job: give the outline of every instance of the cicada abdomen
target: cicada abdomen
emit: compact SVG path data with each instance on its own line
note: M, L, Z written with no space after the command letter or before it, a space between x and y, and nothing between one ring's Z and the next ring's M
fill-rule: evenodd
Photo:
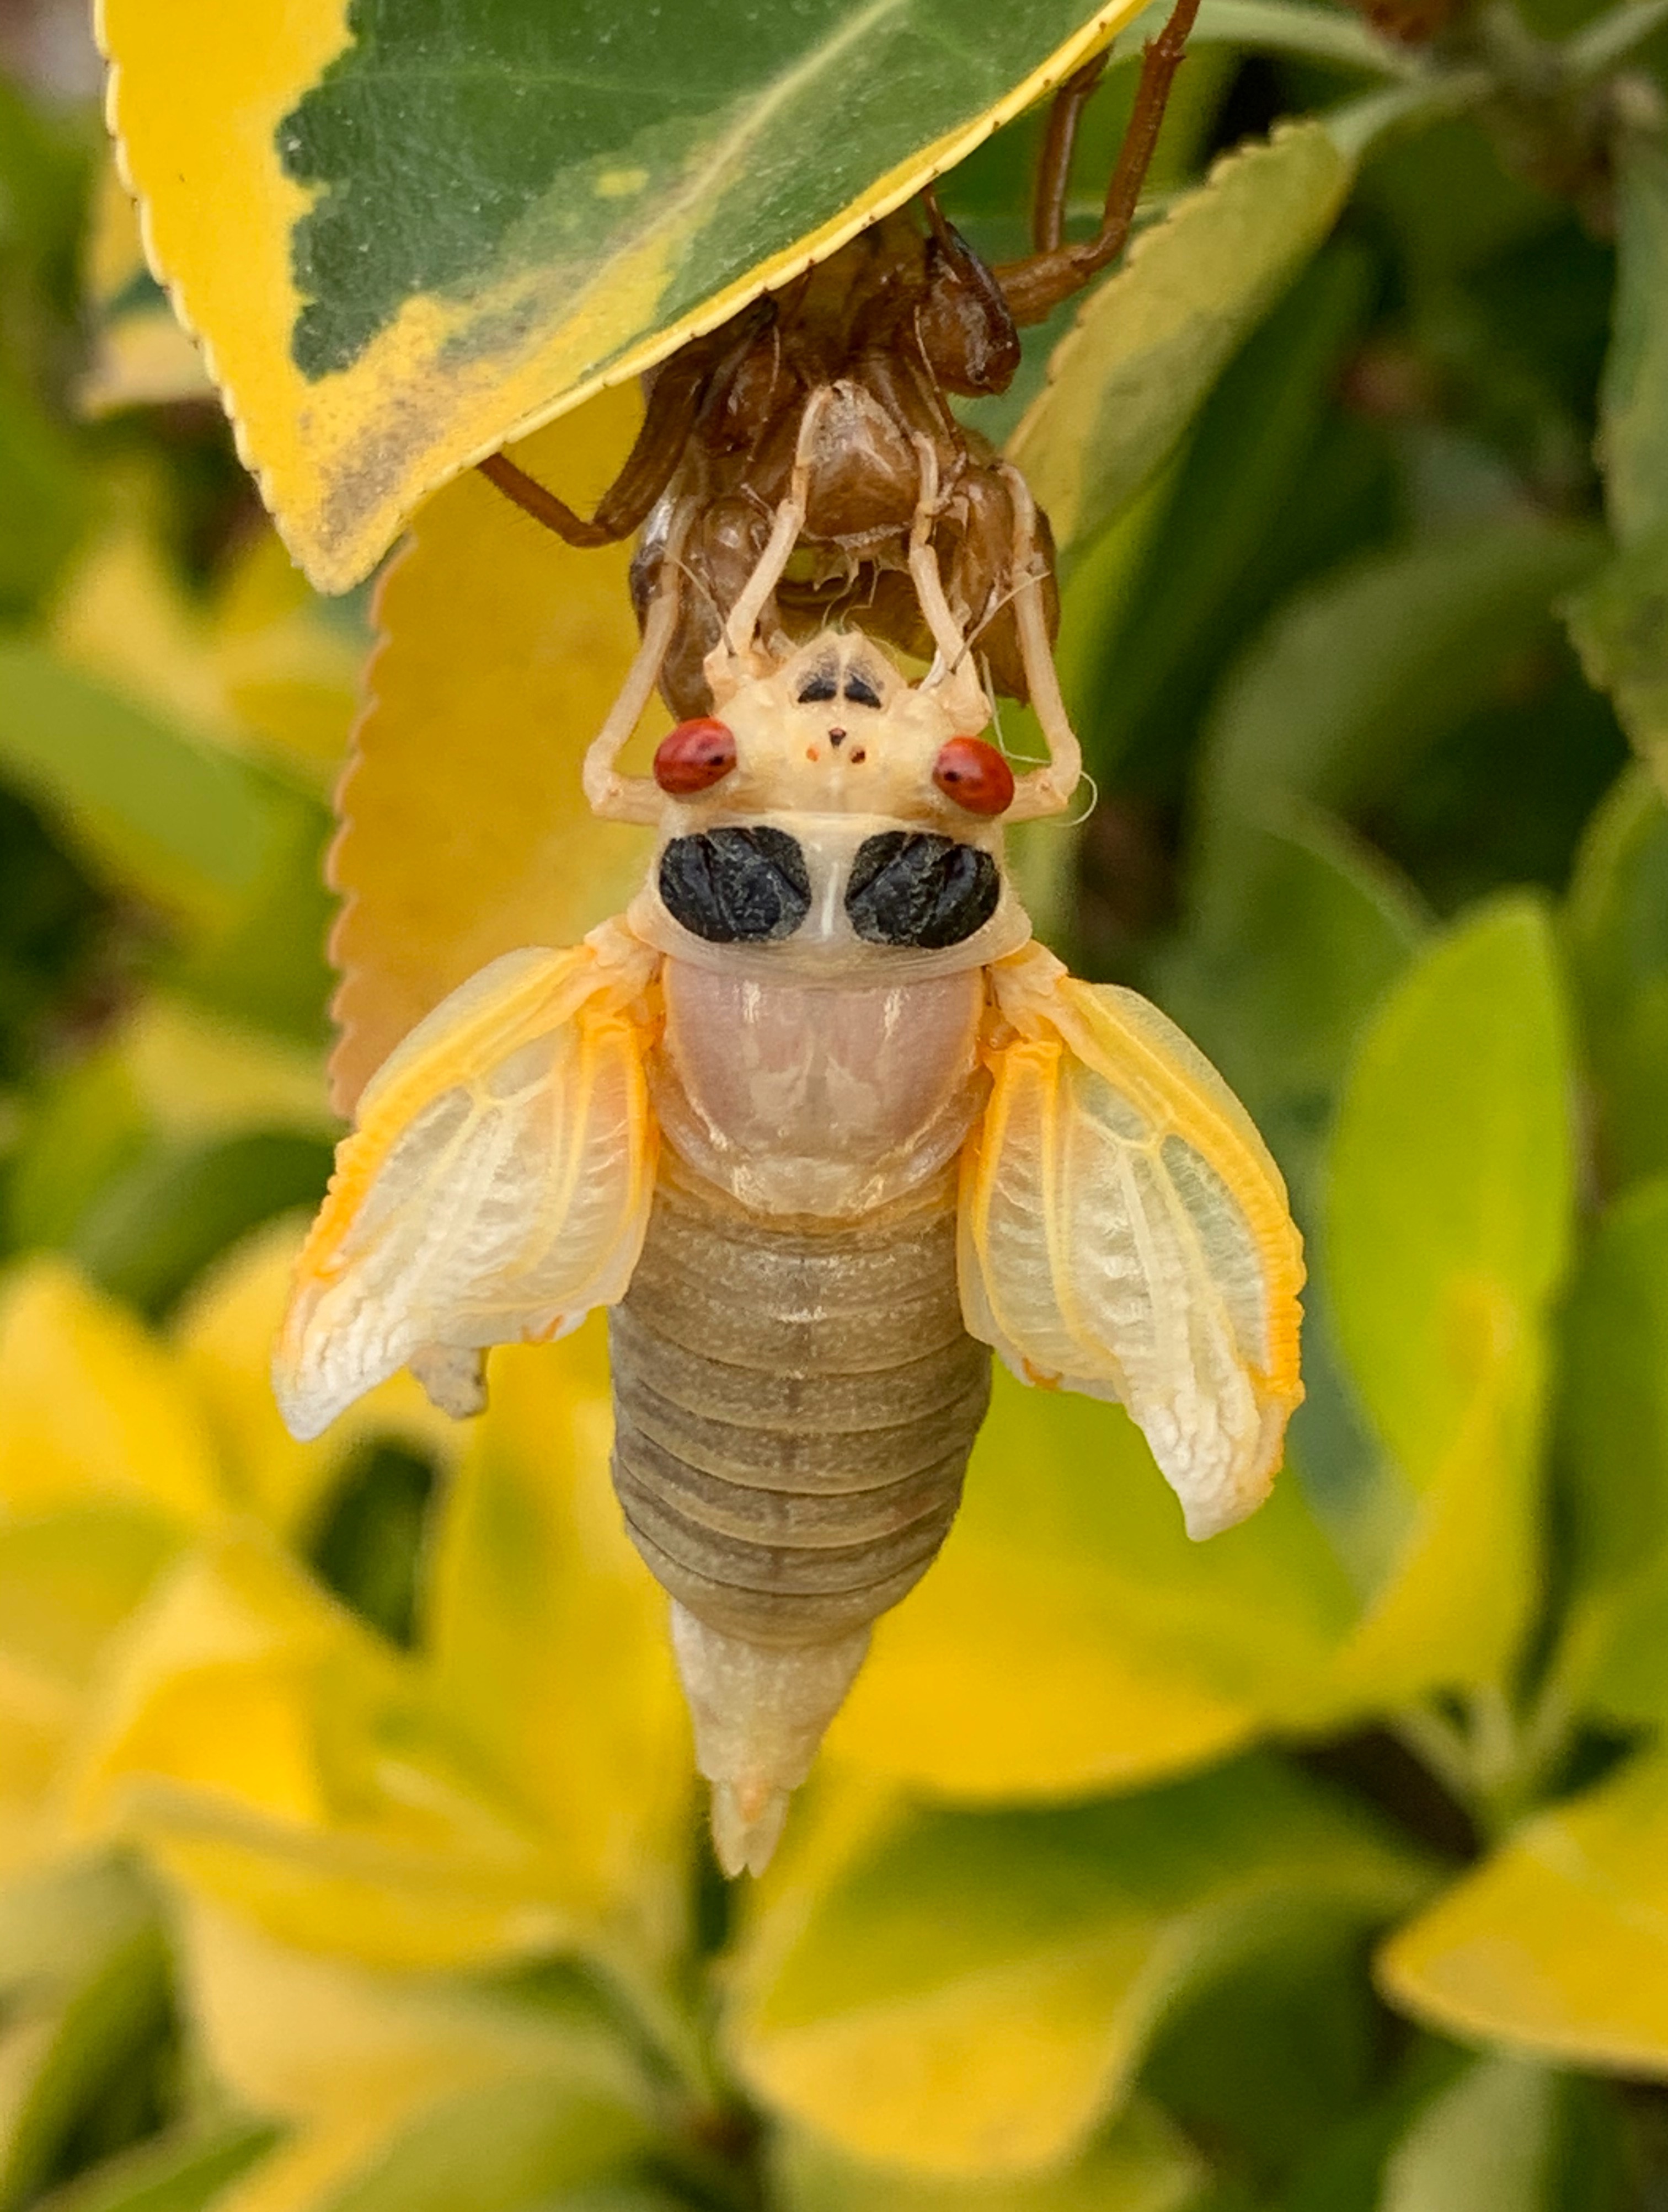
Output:
M791 1791L801 1780L867 1649L871 1624L911 1589L934 1558L958 1507L966 1463L989 1399L990 1352L965 1333L956 1290L954 1178L947 1171L918 1196L853 1224L776 1225L736 1208L673 1165L664 1166L644 1249L629 1293L610 1322L616 1410L614 1481L632 1538L673 1602L673 1634L696 1730L697 1764L714 1784L713 1829L721 1860L729 1873L763 1864L774 1844Z

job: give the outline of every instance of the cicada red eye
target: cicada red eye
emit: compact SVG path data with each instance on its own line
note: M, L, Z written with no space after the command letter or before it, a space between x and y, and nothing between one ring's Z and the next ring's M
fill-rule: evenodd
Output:
M957 737L948 741L938 753L932 776L937 787L960 807L973 814L991 817L1002 813L1013 801L1015 786L1012 769L999 750L983 740L971 737Z
M709 788L731 772L737 760L734 734L725 724L711 716L682 721L667 734L656 750L653 771L655 781L669 796L685 797Z

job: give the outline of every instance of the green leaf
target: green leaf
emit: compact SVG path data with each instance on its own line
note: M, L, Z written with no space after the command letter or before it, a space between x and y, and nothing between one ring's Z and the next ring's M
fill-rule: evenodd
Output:
M1614 1207L1600 1225L1566 1310L1561 1429L1573 1512L1572 1595L1557 1675L1563 1696L1627 1723L1668 1717L1668 1179L1643 1183Z
M260 873L228 928L191 946L172 971L172 981L210 1009L255 1023L288 1037L316 1046L328 1033L327 1006L334 980L326 948L338 906L325 882L324 855L332 825L322 806L289 791L272 803L270 846Z
M1306 1200L1339 1085L1370 1013L1405 965L1421 934L1425 919L1408 888L1364 843L1317 807L1274 798L1243 826L1231 902L1214 878L1200 881L1198 919L1159 969L1159 996L1216 1064L1249 1108L1300 1200Z
M234 2200L265 2212L502 2212L589 2201L589 2188L636 2169L648 2150L651 2094L642 2072L592 2001L533 2008L458 1978L367 1971L310 1950L288 1949L259 1936L247 1920L208 1908L188 1891L178 1901L181 1948L203 2066L244 2108L285 2121L289 2131Z
M277 2142L281 2131L269 2124L228 2119L166 2131L104 2161L40 2201L38 2212L203 2212L234 2180Z
M1427 2102L1386 2163L1378 2212L1452 2212L1462 2205L1488 2206L1488 2212L1600 2212L1618 2203L1614 2146L1606 2169L1599 2112L1591 2084L1507 2055L1482 2056Z
M307 1547L308 1562L325 1585L391 1642L410 1648L416 1639L420 1583L435 1492L436 1469L431 1459L399 1441L373 1440L350 1458L318 1518Z
M1537 1488L1543 1407L1546 1312L1564 1267L1570 1232L1574 1170L1565 1018L1549 927L1539 905L1521 896L1490 904L1434 943L1392 993L1363 1042L1340 1108L1331 1158L1324 1253L1337 1337L1370 1422L1416 1505L1417 1519L1397 1572L1350 1653L1351 1675L1379 1700L1412 1695L1430 1685L1494 1681L1511 1660L1533 1610L1537 1580Z
M1196 2197L1204 2169L1178 2130L1153 2106L1137 2102L1075 2165L1038 2179L1012 2181L934 2180L854 2160L823 2140L796 2128L781 2131L771 2166L782 2212L1179 2212Z
M799 1832L764 1884L735 1963L729 2041L743 2077L757 2094L860 2160L944 2179L1019 2176L1073 2154L1123 2092L1156 2026L1185 1991L1245 1950L1318 1919L1364 1925L1403 1905L1421 1884L1419 1868L1361 1815L1270 1762L1257 1759L1143 1795L1052 1812L976 1814L834 1796Z
M1657 132L1635 129L1621 131L1615 141L1618 264L1613 336L1602 386L1599 458L1604 472L1607 508L1617 538L1625 546L1668 530L1668 145Z
M1382 2020L1361 1967L1360 1931L1348 1924L1317 1923L1310 1928L1281 1927L1280 1936L1209 1979L1165 2022L1142 2067L1141 2087L1184 2125L1190 2140L1210 2146L1218 2163L1269 2183L1301 2166L1324 2136L1355 2115L1372 2091L1381 2062Z
M1659 132L1633 129L1616 134L1616 175L1618 275L1612 340L1604 376L1598 449L1610 521L1622 550L1616 560L1566 611L1589 680L1610 694L1631 739L1662 782L1668 781L1668 148Z
M10 376L0 369L0 618L14 619L33 610L48 592L73 550L86 522L90 502L78 455L68 436Z
M1404 48L1374 34L1363 22L1342 16L1329 8L1306 4L1306 0L1203 0L1190 44L1223 40L1248 49L1297 56L1349 69L1394 76L1415 75L1417 64ZM1151 36L1162 21L1162 11L1155 7L1124 34L1119 45L1132 44L1143 33Z
M1620 719L1637 751L1652 767L1660 786L1668 786L1668 524L1630 543L1583 591L1568 601L1563 611L1589 682L1610 694Z
M8 2002L0 2036L0 2207L27 2204L53 2178L76 2134L117 2129L133 2106L129 2089L140 2089L135 2133L143 2129L149 2057L168 2027L170 1989L166 1951L150 1900L135 1877L119 1866L92 1863L55 1871L0 1893L0 1985Z
M332 1146L323 1139L290 1132L253 1130L186 1148L164 1143L149 1147L124 1171L103 1184L67 1239L69 1249L94 1280L152 1318L165 1313L221 1251L248 1231L293 1208L318 1203L332 1169Z
M548 2195L562 2204L567 2190L596 2181L646 2145L642 2116L601 2084L532 2070L445 2100L393 2142L365 2171L319 2200L318 2212L520 2212Z
M1550 632L1550 602L1593 568L1604 542L1591 531L1511 521L1367 558L1325 580L1290 605L1224 689L1201 779L1214 817L1245 817L1275 792L1300 796L1345 815L1377 801L1437 741L1499 692L1503 674Z
M224 922L259 879L272 848L276 824L275 796L254 773L224 754L201 748L143 712L27 643L0 644L0 773L52 809L75 845L107 878L198 925Z
M1292 578L1276 540L1300 480L1306 510L1316 497L1311 465L1330 396L1372 310L1373 265L1359 244L1330 242L1241 347L1205 400L1172 476L1157 484L1158 511L1141 547L1138 573L1105 604L1079 605L1099 560L1078 562L1067 593L1062 631L1074 634L1075 656L1089 664L1067 690L1093 772L1142 789L1177 771L1176 730L1199 717L1245 623L1277 601Z
M142 0L109 0L100 15L125 167L144 204L149 247L186 321L203 336L247 454L291 544L321 587L340 589L368 573L420 497L479 455L650 365L894 208L1063 77L1139 9L1139 0L1047 0L995 11L965 0L782 0L739 22L727 0L686 0L650 9L552 8L528 0L456 10L435 0L303 0L258 39L233 35L216 0L190 0L160 15Z
M1623 776L1593 817L1579 854L1566 909L1565 927L1585 1046L1600 1173L1608 1188L1620 1188L1640 1177L1668 1169L1668 807L1641 767Z
M45 1089L30 1115L13 1159L6 1193L9 1237L21 1248L64 1245L99 1192L140 1158L155 1132L131 1069L118 1054L100 1053L71 1067Z
M1122 270L1091 295L1053 359L1048 384L1014 434L1008 450L1050 517L1062 554L1085 550L1166 458L1232 352L1324 236L1349 189L1349 168L1321 125L1283 125L1268 143L1250 145L1219 161L1206 181L1136 242Z

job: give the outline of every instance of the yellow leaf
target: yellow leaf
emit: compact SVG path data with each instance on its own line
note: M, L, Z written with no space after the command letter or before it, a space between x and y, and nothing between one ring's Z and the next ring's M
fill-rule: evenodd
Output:
M183 590L153 527L155 497L149 483L120 484L113 520L71 572L52 607L48 635L57 655L124 696L199 737L222 738L228 735L223 689L210 657L208 619Z
M429 36L420 25L357 39L345 0L295 0L280 10L233 15L212 0L102 0L99 34L113 65L110 110L126 176L141 198L149 254L204 351L271 510L315 583L340 590L368 573L420 499L475 459L653 364L902 203L1065 76L1141 5L1048 0L995 12L970 0L833 0L820 9L764 10L740 41L723 8L602 18L568 9L519 11L506 31L490 11L466 10Z
M89 1728L78 1790L83 1820L95 1830L134 1832L177 1881L238 1905L281 1939L388 1965L434 1967L502 1956L571 1937L572 1915L535 1843L473 1785L425 1708L415 1670L253 1535L233 1534L181 1564L147 1609L102 1691Z
M1393 2002L1450 2035L1501 2044L1565 2065L1668 2078L1668 1759L1659 1753L1637 1759L1599 1789L1534 1819L1386 1945L1379 1958L1379 1979Z
M121 1308L89 1289L63 1261L41 1256L19 1265L0 1294L0 1516L32 1516L65 1505L83 1505L102 1498L146 1504L186 1523L219 1510L223 1498L213 1456L175 1358Z
M1202 2162L1156 2106L1137 2103L1074 2165L1038 2179L938 2181L852 2161L820 2140L796 2129L781 2131L773 2166L786 2212L1176 2212L1194 2202L1207 2175Z
M491 1364L491 1404L452 1480L435 1551L429 1644L438 1706L478 1749L500 1789L542 1830L567 1892L600 1919L630 1917L660 1949L679 1932L692 1778L688 1725L670 1654L665 1601L625 1534L608 1474L612 1420L601 1317L557 1346L502 1349Z
M136 703L152 708L198 738L257 758L314 792L325 791L342 761L358 698L362 646L351 624L310 590L274 533L262 529L232 558L213 600L204 605L188 595L166 558L156 526L155 489L145 482L118 483L115 516L69 576L53 606L49 634L57 654Z
M1268 1713L1320 1666L1352 1617L1353 1600L1294 1482L1281 1483L1260 1516L1203 1546L1189 1543L1178 1508L1141 1437L1121 1411L1075 1395L1025 1389L1000 1373L956 1523L933 1572L878 1628L874 1651L829 1739L831 1753L849 1762L964 1802L1056 1796L1100 1788L1130 1787L1200 1765L1247 1740Z
M596 2037L581 2037L471 1996L286 1949L225 1911L190 1900L182 1908L185 1965L192 2015L209 2069L241 2106L289 2121L296 2132L215 2201L219 2212L314 2212L351 2182L369 2178L413 2124L461 2100L522 2083L550 2113L587 2130L586 2162L595 2164L636 2146L642 2130L631 2110L641 2093L630 2074Z
M321 1094L321 1071L314 1054L281 1041L271 1033L154 988L138 1000L111 1040L107 1048L131 1084L135 1101L161 1133L186 1141L198 1140L240 1128L291 1129L312 1134L332 1134L339 1126L329 1114Z
M1520 1633L1527 1604L1539 1580L1537 1436L1544 1395L1543 1352L1540 1340L1495 1285L1477 1282L1455 1298L1452 1325L1454 1354L1470 1379L1470 1396L1457 1410L1446 1445L1421 1475L1425 1486L1393 1571L1339 1655L1329 1679L1314 1682L1312 1698L1299 1686L1292 1717L1330 1722L1349 1709L1382 1709L1414 1701L1432 1687L1434 1662L1450 1678L1486 1679L1506 1662Z
M172 1335L221 1455L228 1492L245 1508L291 1540L307 1528L332 1483L355 1452L372 1439L395 1439L447 1465L465 1444L468 1432L433 1407L413 1379L403 1372L361 1400L325 1437L305 1445L292 1437L279 1418L271 1383L272 1347L289 1291L295 1261L306 1232L305 1222L293 1217L271 1223L231 1249L198 1282L173 1320Z
M115 1638L177 1547L179 1531L160 1515L138 1507L100 1502L0 1524L0 1876L63 1851L72 1841L64 1787L90 1687Z
M578 552L536 525L476 476L435 498L379 591L376 616L384 637L371 668L372 703L359 727L340 802L344 823L332 858L331 879L346 902L332 946L344 978L334 1009L344 1036L333 1064L338 1106L345 1112L391 1048L451 989L506 950L573 944L635 891L648 854L643 832L594 820L580 791L580 763L621 684L636 644L624 547ZM611 392L521 448L517 459L541 479L600 489L628 448L642 410L634 392Z
M50 1796L76 1717L76 1705L61 1687L0 1654L0 1880L7 1881L51 1858L63 1844L63 1832Z
M224 576L213 611L211 652L226 705L247 745L312 789L325 789L340 768L360 697L362 642L310 588L276 535L264 529L247 542Z

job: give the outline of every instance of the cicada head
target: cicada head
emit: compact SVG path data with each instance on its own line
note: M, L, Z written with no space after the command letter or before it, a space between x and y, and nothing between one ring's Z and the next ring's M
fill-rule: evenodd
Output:
M733 818L747 815L853 814L965 832L974 820L995 821L1013 801L1014 777L998 749L981 735L991 719L989 703L971 680L910 682L883 651L862 634L829 632L771 663L758 654L714 667L715 714L679 726L662 743L655 762L655 780L669 798Z

